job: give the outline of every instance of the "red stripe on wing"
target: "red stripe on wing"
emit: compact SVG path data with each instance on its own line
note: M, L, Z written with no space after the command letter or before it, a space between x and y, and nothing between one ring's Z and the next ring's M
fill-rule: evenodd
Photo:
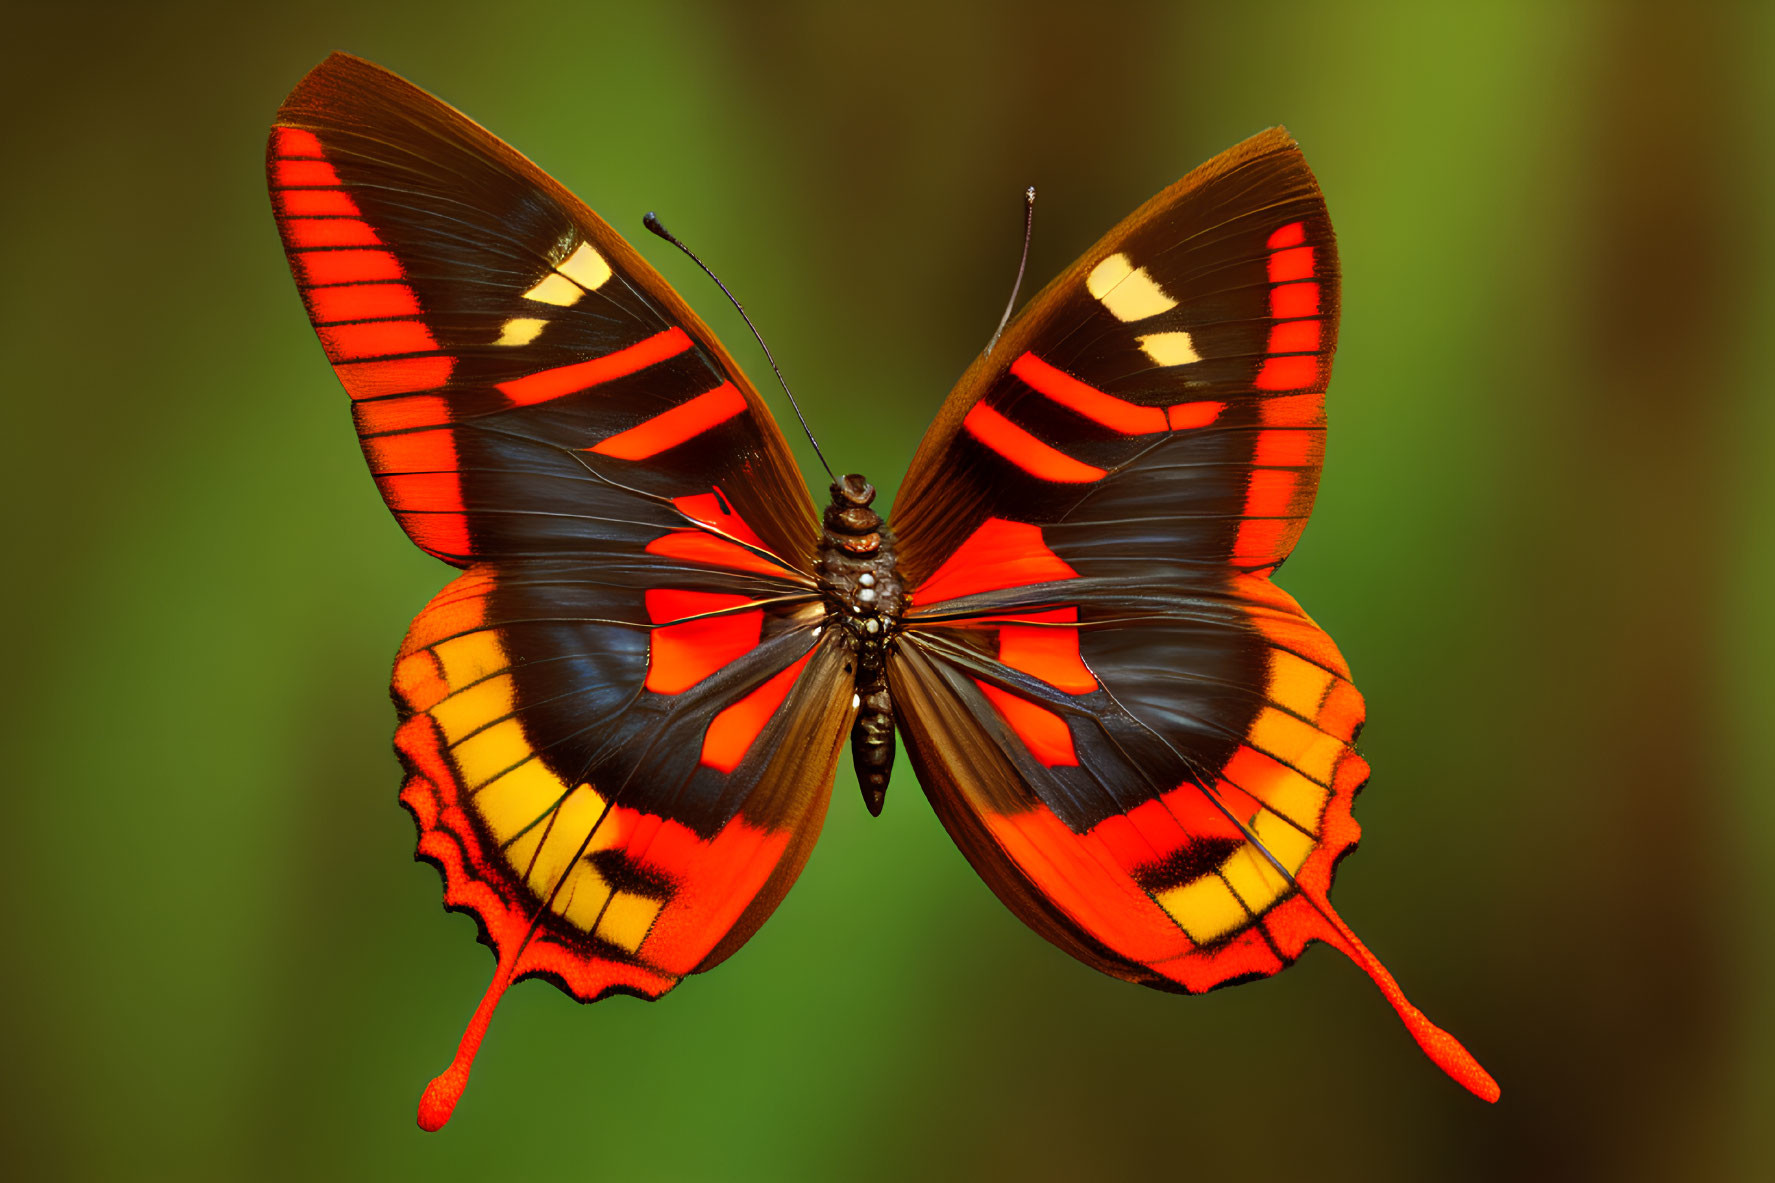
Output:
M1217 401L1197 401L1171 405L1166 411L1169 426L1174 430L1193 429L1207 426L1213 422L1225 408L1225 404Z
M757 609L691 620L685 618L739 607L751 601L743 595L671 589L648 589L644 596L649 619L659 627L652 628L646 689L659 694L678 694L690 688L758 646L762 634L763 612Z
M714 527L724 533L752 545L765 549L765 543L747 522L714 490L708 493L677 497L673 499L674 506L687 517Z
M1034 759L1046 767L1075 766L1079 763L1069 727L1061 716L1047 708L975 678L975 684L987 698L1000 716L1014 731Z
M630 429L608 438L586 451L628 460L646 459L677 446L714 427L744 413L747 409L745 398L730 382L723 382L720 386L657 415Z
M335 371L352 399L369 399L436 389L449 383L456 359L446 355L377 361L335 363Z
M696 564L781 577L787 573L784 567L734 542L697 530L676 531L653 540L644 547L646 553Z
M330 358L336 361L397 355L435 352L439 346L422 319L370 321L328 326L317 326L316 330Z
M353 218L323 217L285 217L283 226L290 239L293 248L304 249L351 246L382 246L382 241L366 222Z
M301 282L306 286L319 286L405 279L405 275L395 255L387 251L355 249L292 251L290 257L299 269Z
M1165 410L1159 407L1143 406L1112 396L1089 385L1056 368L1026 351L1011 364L1010 373L1041 394L1099 424L1126 435L1142 435L1165 431L1169 425Z
M312 319L317 326L337 322L419 316L420 308L416 295L408 285L401 283L377 283L373 284L313 288L304 293L308 303Z
M999 631L999 661L1006 666L1031 675L1068 694L1087 694L1098 689L1098 682L1081 658L1078 629L1052 626L1078 622L1078 610L1075 606L1048 611L1022 614L1006 618Z
M413 395L355 402L353 406L354 418L360 437L427 427L439 427L449 423L451 416L446 400L438 396Z
M422 548L444 559L459 559L471 553L469 533L461 499L457 456L453 432L445 428L380 436L364 441L367 458L379 487L405 529Z
M497 388L515 406L531 405L581 391L628 375L691 349L692 340L684 330L675 326L627 348L586 361L541 371L499 384Z
M911 594L914 604L927 605L983 592L1075 578L1078 574L1046 545L1039 526L994 517L986 520Z
M963 426L975 439L1038 479L1061 483L1089 483L1106 475L1106 470L1081 462L1050 446L1011 421L982 401L974 405L964 418Z
M336 189L291 189L273 191L279 215L286 218L302 216L358 216L362 211L346 192Z
M700 763L729 774L738 766L781 705L812 656L811 652L717 714L705 734Z

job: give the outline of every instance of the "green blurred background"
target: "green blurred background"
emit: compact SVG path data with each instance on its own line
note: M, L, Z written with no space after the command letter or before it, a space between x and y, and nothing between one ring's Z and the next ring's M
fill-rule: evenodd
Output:
M1764 1178L1775 1097L1775 788L1765 746L1775 705L1775 433L1766 326L1775 318L1775 18L1770 5L937 5L926 7L301 3L278 6L7 7L3 215L8 678L0 1172L15 1178L1238 1179ZM1285 121L1318 171L1342 241L1346 292L1327 470L1314 523L1281 579L1343 645L1370 703L1364 849L1344 866L1336 901L1421 1006L1465 1040L1504 1085L1495 1109L1462 1094L1421 1057L1363 975L1325 948L1278 978L1197 999L1166 996L1097 976L1024 930L969 873L903 767L880 821L867 818L845 767L824 838L797 890L741 956L654 1005L623 998L584 1009L541 982L516 989L498 1016L455 1124L430 1138L412 1125L419 1088L444 1065L492 967L467 918L446 915L400 808L385 679L404 625L449 573L404 542L364 472L340 392L302 315L271 224L260 163L268 120L287 89L334 48L376 59L465 110L541 163L641 245L753 369L764 368L714 289L638 229L652 207L717 266L767 331L835 462L892 489L945 391L992 329L1014 266L1021 186L1041 188L1031 272L1038 286L1149 194L1253 131Z

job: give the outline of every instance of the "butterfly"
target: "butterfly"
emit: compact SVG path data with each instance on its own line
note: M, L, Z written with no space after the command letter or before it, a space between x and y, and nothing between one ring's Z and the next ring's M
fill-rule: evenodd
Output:
M302 80L277 113L266 158L275 218L305 310L346 392L375 484L413 542L461 571L413 621L392 671L405 804L419 827L417 856L440 869L446 907L473 915L498 964L449 1067L424 1089L418 1123L435 1130L450 1119L499 997L514 981L542 976L583 1002L620 992L652 999L730 957L762 926L797 878L818 835L847 736L867 806L879 812L900 737L937 816L988 887L1035 932L1102 973L1163 990L1194 993L1279 972L1319 939L1366 970L1426 1053L1456 1081L1490 1101L1499 1087L1463 1046L1420 1013L1327 901L1334 867L1359 836L1350 805L1370 770L1354 746L1365 708L1337 646L1270 577L1301 536L1319 480L1340 291L1335 243L1319 188L1293 140L1275 128L1222 153L1140 207L1027 304L961 378L926 434L885 521L863 476L836 478L819 512L762 397L696 314L612 227L526 158L451 107L370 62L336 53Z

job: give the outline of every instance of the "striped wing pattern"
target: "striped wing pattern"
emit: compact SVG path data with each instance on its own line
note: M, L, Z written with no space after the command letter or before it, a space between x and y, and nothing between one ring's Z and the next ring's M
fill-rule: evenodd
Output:
M394 670L398 749L409 772L401 797L420 825L419 856L441 868L447 905L474 914L499 966L450 1068L429 1087L419 1115L429 1129L447 1121L499 994L516 979L545 975L584 1001L620 991L653 998L734 952L768 916L799 873L821 824L852 707L836 635L819 640L823 611L811 575L817 528L812 504L780 433L751 385L691 311L609 226L524 158L459 113L374 65L337 54L306 77L280 109L267 152L272 201L294 278L317 334L348 395L368 463L392 512L420 548L465 570L415 619Z
M418 1120L432 1130L448 1121L503 990L538 975L587 1002L616 992L655 998L743 946L791 888L819 832L844 739L857 715L855 662L815 577L819 523L786 444L756 391L699 319L613 229L532 163L455 110L372 64L336 53L301 82L279 110L266 155L273 209L303 305L345 391L378 490L415 544L462 571L413 621L393 671L404 802L419 826L418 856L440 868L447 906L474 916L498 966L449 1067L425 1089ZM1424 1018L1329 905L1333 870L1359 837L1350 807L1369 770L1354 746L1365 708L1337 646L1271 578L1301 536L1319 480L1339 285L1335 242L1317 185L1291 139L1276 129L1227 151L1140 208L1034 299L960 381L922 443L891 516L910 605L885 673L911 760L943 824L995 893L1037 932L1106 974L1187 993L1280 971L1317 938L1363 965L1437 1064L1492 1100L1498 1087L1456 1041Z
M1354 747L1364 703L1336 646L1270 577L1291 551L1309 515L1324 453L1324 397L1336 336L1339 280L1335 243L1317 184L1287 133L1273 129L1230 150L1149 201L1032 301L957 386L923 442L892 513L912 604L890 678L919 777L950 834L1001 899L1039 933L1098 970L1162 989L1195 992L1280 971L1314 938L1343 949L1373 977L1427 1052L1473 1091L1495 1096L1496 1086L1457 1042L1422 1017L1329 905L1333 868L1359 837L1350 807L1369 770Z

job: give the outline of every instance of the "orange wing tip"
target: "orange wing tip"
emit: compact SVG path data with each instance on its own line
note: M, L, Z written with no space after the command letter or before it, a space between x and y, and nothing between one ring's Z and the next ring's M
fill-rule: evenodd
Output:
M1322 896L1315 893L1309 899L1332 926L1321 937L1345 954L1369 975L1424 1053L1453 1080L1481 1099L1494 1104L1501 1095L1501 1087L1456 1038L1433 1023L1408 1000L1392 975L1353 933Z

